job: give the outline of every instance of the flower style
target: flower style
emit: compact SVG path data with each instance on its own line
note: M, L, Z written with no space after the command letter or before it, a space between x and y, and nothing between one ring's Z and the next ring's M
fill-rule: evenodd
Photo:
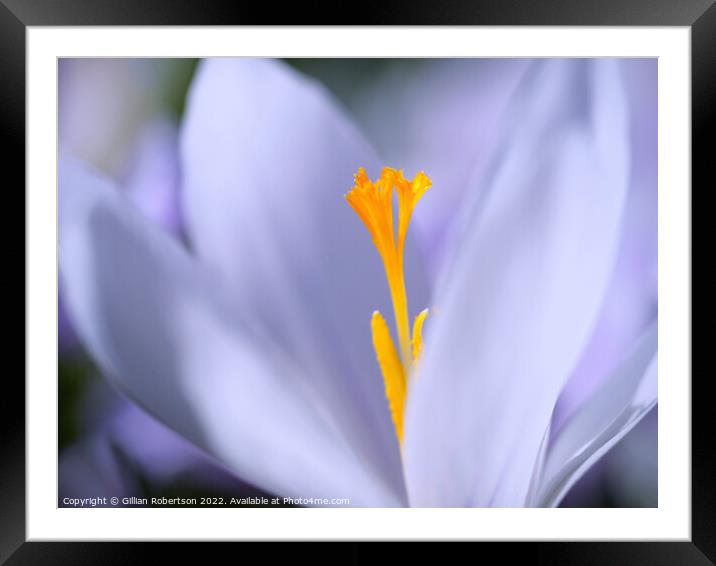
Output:
M429 311L425 309L415 317L412 333L410 333L407 299L404 278L404 249L407 230L413 207L432 183L422 171L410 183L404 178L402 172L387 167L382 170L380 179L374 184L369 181L364 169L360 168L355 176L355 185L344 197L367 228L383 263L393 305L400 355L391 338L388 326L378 310L374 311L371 320L372 340L385 385L385 390L398 440L402 442L403 412L410 372L417 363L422 347L422 327ZM398 202L398 220L397 233L394 229L392 202L394 189L396 190Z
M656 317L627 356L554 435L549 428L557 401L591 337L614 271L630 179L629 115L619 61L550 61L531 64L515 93L477 191L467 186L455 220L455 237L431 289L420 250L410 238L402 205L392 249L370 232L384 262L383 268L340 195L357 169L355 198L368 188L367 173L378 174L380 163L367 142L320 87L276 62L261 60L207 60L201 65L191 90L181 136L183 179L182 202L189 249L146 221L113 184L64 152L59 163L60 274L70 310L82 340L112 382L178 432L219 459L243 479L269 491L292 497L348 497L356 506L555 506L578 477L656 405ZM405 323L407 305L437 306L440 314L427 320L418 376L407 384L399 422L391 417L374 350L388 352L386 321L373 319L373 340L368 328L372 311L389 312L388 295L393 294L399 348L390 345L404 372L415 357ZM377 182L416 188L395 171L388 170ZM420 202L426 209L438 184Z

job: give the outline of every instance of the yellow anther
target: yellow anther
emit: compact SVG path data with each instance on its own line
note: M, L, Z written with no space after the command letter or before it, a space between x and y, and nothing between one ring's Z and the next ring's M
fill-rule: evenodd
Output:
M398 440L402 442L403 407L407 388L405 370L399 358L391 339L387 325L378 311L374 311L371 320L372 339L377 358L384 382L386 396L388 400L390 411Z
M402 171L385 167L376 182L371 182L363 168L359 169L354 178L354 186L344 197L366 227L383 263L393 306L400 357L392 342L387 325L379 313L374 312L371 324L374 346L385 384L386 392L398 439L402 440L402 413L407 387L407 377L419 356L422 345L421 330L428 311L421 312L416 319L411 337L403 269L403 255L406 233L414 206L432 183L422 171L411 181L404 179ZM392 203L393 189L396 189L398 204L398 220L397 235L394 230Z
M428 309L424 309L415 317L412 334L412 354L415 363L420 358L422 351L422 328L425 320L428 314Z

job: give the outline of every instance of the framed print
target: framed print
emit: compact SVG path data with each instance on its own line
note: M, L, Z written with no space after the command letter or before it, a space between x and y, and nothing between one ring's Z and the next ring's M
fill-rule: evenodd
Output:
M705 564L714 559L714 471L704 379L691 370L691 187L709 174L705 135L712 123L715 8L707 1L644 7L638 4L516 9L474 6L407 11L400 21L385 3L357 22L270 21L254 13L212 5L197 20L193 5L128 5L122 10L72 1L50 5L5 1L2 12L4 129L13 138L9 167L26 190L25 382L6 386L2 555L10 563L122 562L165 552L136 541L492 541L510 558L526 554L543 562Z

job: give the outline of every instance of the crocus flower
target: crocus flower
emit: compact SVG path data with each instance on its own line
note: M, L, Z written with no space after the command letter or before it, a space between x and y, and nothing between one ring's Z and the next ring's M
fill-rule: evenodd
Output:
M371 312L391 313L387 289L396 273L382 262L343 196L355 171L358 190L383 198L384 216L390 199L380 193L408 182L390 168L374 184L382 165L370 146L320 87L280 64L262 60L211 60L203 62L193 84L182 130L183 206L188 249L145 220L111 182L64 152L59 163L60 268L73 318L87 347L113 383L185 437L225 463L236 475L270 492L323 504L345 496L357 506L556 506L573 482L656 404L656 319L621 363L554 436L550 435L551 417L562 390L592 334L613 271L630 181L629 115L619 61L544 61L531 64L510 103L479 191L466 190L456 219L455 238L433 290L426 282L421 251L408 240L400 254L407 313L435 306L411 362L399 320L392 360L401 365L406 382L399 428L391 416L389 383L376 336L391 337L386 323L370 331ZM428 208L437 183L414 205ZM408 187L416 195L425 188L420 176ZM400 202L397 239L403 239ZM390 226L378 235L394 235Z
M432 278L450 246L451 231L465 193L470 190L474 195L490 184L481 178L488 175L504 115L512 111L511 95L530 66L527 60L459 59L455 60L409 60L383 73L378 80L362 88L354 88L349 99L349 106L388 162L405 164L410 171L424 167L439 190L431 194L430 206L417 207L413 224ZM557 434L562 426L602 384L634 346L656 317L657 213L657 65L655 59L634 59L620 61L629 118L628 140L630 156L629 189L622 215L622 228L615 266L592 334L558 400L552 417L551 436ZM650 432L654 436L638 450L619 450L620 468L643 469L643 463L655 460L656 452L645 458L645 448L656 446L656 427L642 427L641 439ZM603 461L589 473L592 484L608 480L606 471L615 466ZM624 462L633 453L635 461L629 465ZM391 135L399 129L406 135ZM653 470L648 469L646 475L653 476ZM384 112L387 104L392 111Z

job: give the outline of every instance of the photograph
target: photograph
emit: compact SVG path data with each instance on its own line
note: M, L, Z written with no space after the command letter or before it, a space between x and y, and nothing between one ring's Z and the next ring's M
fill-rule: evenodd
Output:
M201 58L57 57L57 508L198 508L202 507L651 508L659 507L657 374L658 290L659 59L655 57L274 58L241 56Z

